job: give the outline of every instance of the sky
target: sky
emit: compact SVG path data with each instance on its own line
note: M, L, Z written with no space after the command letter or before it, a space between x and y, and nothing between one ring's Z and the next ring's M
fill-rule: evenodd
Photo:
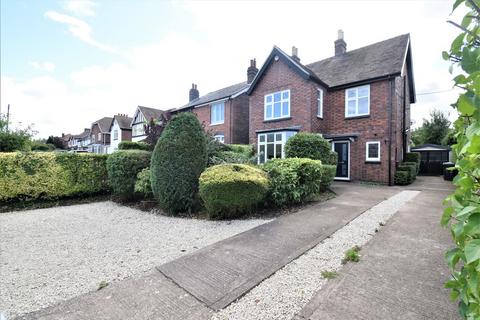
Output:
M412 107L413 126L419 126L434 108L448 112L451 120L455 119L455 112L450 106L458 93L452 89L452 75L448 73L449 63L442 60L441 52L448 49L452 40L459 32L445 21L456 18L450 16L453 1L432 0L369 1L210 1L114 0L66 0L62 1L2 0L0 4L1 15L0 52L1 56L0 112L5 113L9 103L12 123L15 127L33 124L39 138L68 133L78 134L98 119L120 113L132 116L138 105L164 109L179 107L188 102L188 91L192 83L197 83L200 95L246 80L246 72L250 59L256 58L259 69L275 44L288 53L296 45L302 63L306 64L332 56L338 28L344 30L347 51L410 32L417 101Z

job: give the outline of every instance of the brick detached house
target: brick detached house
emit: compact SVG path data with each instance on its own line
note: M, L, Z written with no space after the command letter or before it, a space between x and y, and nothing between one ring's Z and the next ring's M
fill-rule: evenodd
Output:
M134 114L133 119L131 123L132 132L131 141L138 142L143 140L146 138L145 129L144 125L153 119L157 121L164 121L170 118L170 110L163 110L151 108L140 106L138 106Z
M133 119L124 114L119 114L114 116L110 128L110 136L111 140L110 144L109 153L112 153L118 150L118 146L121 141L132 141L132 131L131 124Z
M173 111L175 113L189 111L195 113L200 121L204 126L206 131L210 131L216 140L230 144L247 144L249 140L248 136L249 118L249 99L246 92L258 71L256 67L256 60L251 60L250 65L247 70L247 81L232 85L209 93L200 97L196 84L192 84L192 87L189 92L189 103L186 105Z
M309 132L320 133L331 142L333 148L338 154L337 180L359 180L374 181L392 185L397 163L402 162L409 140L410 118L410 103L416 103L409 34L403 35L347 52L342 30L335 42L335 55L327 59L305 65L300 62L297 49L293 48L291 57L275 46L251 84L247 92L250 104L249 141L257 146L260 164L268 159L284 157L284 147L287 139L298 132Z
M89 151L94 153L101 154L105 154L109 153L110 139L110 128L113 118L109 117L104 117L92 123L91 130L91 139L89 149Z

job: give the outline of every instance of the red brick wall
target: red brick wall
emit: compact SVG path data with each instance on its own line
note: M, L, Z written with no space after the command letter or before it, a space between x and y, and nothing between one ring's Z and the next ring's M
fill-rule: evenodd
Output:
M211 106L210 104L194 108L193 111L197 116L200 122L203 124L206 131L210 131L213 135L218 134L224 134L225 139L225 143L246 144L248 143L248 96L244 94L231 100L225 101L225 115L223 124L211 125Z
M301 77L286 64L279 60L271 64L253 91L250 97L250 124L249 135L250 143L256 143L256 130L274 129L299 126L301 131L329 134L358 134L357 138L350 144L350 179L355 180L364 180L388 183L388 154L389 140L388 127L389 117L388 112L389 106L390 84L388 80L378 81L370 84L370 115L362 118L345 118L345 89L336 90L328 92L324 91L323 119L317 118L317 90L319 86ZM291 118L279 121L269 122L264 122L264 94L290 89L291 95ZM395 160L401 156L402 141L401 132L401 100L396 98L392 101L394 109L392 116L393 123L392 128L392 180L395 168ZM380 141L380 149L381 159L380 163L366 163L366 141ZM397 86L395 81L392 85Z

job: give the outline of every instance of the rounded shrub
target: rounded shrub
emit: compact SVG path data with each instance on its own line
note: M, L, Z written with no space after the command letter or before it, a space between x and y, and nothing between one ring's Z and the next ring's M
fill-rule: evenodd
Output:
M123 141L119 143L118 148L120 150L143 150L148 151L152 150L152 147L148 144L144 142L137 142L127 141Z
M263 201L268 190L268 177L266 173L259 169L249 165L241 164L223 164L210 167L204 171L200 177L200 185L199 187L200 195L204 203L207 213L209 219L229 219L238 217L249 212L256 207L259 203Z
M136 180L134 189L135 193L137 193L142 194L144 198L149 198L153 196L152 192L151 183L151 177L150 168L143 168L137 175L137 180Z
M396 185L407 185L411 183L409 171L398 171L398 169L394 176L394 181Z
M404 161L407 162L412 162L416 163L417 167L417 175L418 173L420 168L421 158L421 154L417 152L409 152L405 154L405 158Z
M109 155L107 162L107 167L108 175L113 194L121 200L128 200L134 198L135 194L134 188L138 173L143 169L149 166L150 163L151 153L143 150L121 150Z
M157 143L153 152L151 166L152 191L160 206L164 210L169 213L174 214L182 212L191 212L197 209L199 204L198 197L198 191L199 177L205 168L207 163L206 140L203 130L196 116L192 113L186 112L178 115L170 120Z
M326 191L333 181L335 177L336 173L337 166L335 165L326 165L322 164L321 168L320 189L321 192Z
M312 133L298 133L287 140L285 147L285 154L287 158L307 158L316 160L320 160L324 164L337 165L337 157L336 153L332 151L330 143L328 141L318 134Z

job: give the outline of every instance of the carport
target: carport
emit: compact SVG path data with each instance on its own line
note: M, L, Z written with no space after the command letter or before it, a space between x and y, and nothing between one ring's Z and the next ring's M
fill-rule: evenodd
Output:
M443 168L442 164L449 161L449 157L450 147L433 144L425 144L420 146L412 147L410 152L417 152L421 154L421 158L420 169L419 174L428 175L443 175Z

